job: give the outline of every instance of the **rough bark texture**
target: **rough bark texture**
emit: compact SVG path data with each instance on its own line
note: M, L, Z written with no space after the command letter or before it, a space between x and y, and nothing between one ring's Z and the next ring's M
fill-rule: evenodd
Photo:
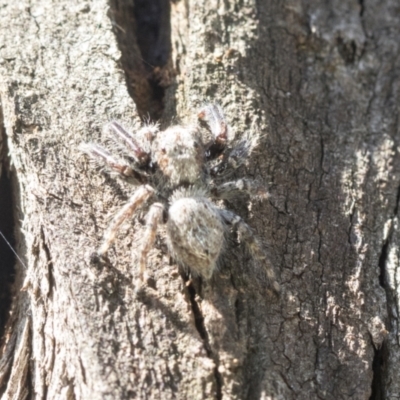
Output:
M149 1L156 9L142 11L130 1L23 0L0 3L0 57L3 175L10 176L14 202L15 246L24 264L17 262L15 280L6 263L0 264L2 281L0 388L1 399L211 399L400 399L399 302L399 251L400 135L398 118L400 99L400 10L397 0L331 1L210 0ZM221 270L211 282L191 281L170 262L162 233L151 255L150 269L154 278L144 292L137 295L132 284L138 272L134 261L143 222L139 217L121 231L106 263L94 264L91 260L109 220L131 193L133 188L93 169L77 149L81 141L105 141L100 128L114 118L135 129L140 123L139 115L160 116L162 95L166 86L162 126L188 119L204 101L219 101L238 136L247 129L264 133L260 151L237 176L255 176L270 187L270 202L225 204L247 220L266 245L282 286L282 296L276 303L267 297L242 247L232 245ZM155 26L146 32L146 15Z

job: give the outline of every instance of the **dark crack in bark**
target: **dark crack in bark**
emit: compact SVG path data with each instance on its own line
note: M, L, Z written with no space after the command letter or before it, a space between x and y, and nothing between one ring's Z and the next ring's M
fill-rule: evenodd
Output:
M379 277L379 282L382 288L385 290L387 298L387 309L389 317L392 321L393 317L393 313L391 310L391 304L396 304L396 300L394 299L389 286L387 283L386 271L390 248L393 240L393 219L398 216L398 212L400 197L400 185L397 190L396 200L391 223L387 237L383 244L378 263L380 272ZM388 350L385 340L380 348L375 348L374 358L372 363L373 377L371 387L371 393L370 400L380 400L385 398L384 395L385 379L387 375L386 363L385 361L388 357Z
M359 15L360 17L364 17L363 16L365 9L364 0L359 0L359 4L360 8Z
M393 212L392 223L386 239L383 244L381 252L379 258L379 263L378 263L380 271L379 279L380 285L384 288L386 288L386 263L388 258L389 244L391 243L393 231L393 218L397 216L398 212L400 197L400 185L397 191L395 207Z
M389 239L387 239L384 243L382 247L382 248L378 263L380 272L379 277L379 282L381 287L385 288L385 274L386 276L385 270L386 266L386 262L388 255Z
M384 375L385 365L386 345L384 341L381 348L375 350L374 358L372 363L373 377L371 387L371 393L370 400L384 400Z
M187 287L195 324L197 330L202 340L208 357L212 359L215 363L214 374L216 385L216 400L222 400L222 377L218 369L219 365L219 361L217 356L213 352L209 341L209 337L204 322L204 318L201 311L199 305L196 300L196 291L194 287L192 281Z
M3 237L0 237L0 344L3 337L12 306L13 296L13 285L15 280L16 270L16 258L13 250L16 242L14 234L15 229L13 185L10 169L10 162L8 158L8 151L4 127L2 123L2 116L0 110L0 147L1 151L0 158L0 229Z
M119 47L122 54L121 61L122 67L125 72L128 90L136 104L139 115L144 119L158 120L162 114L164 106L163 102L166 87L170 85L170 72L168 68L168 63L170 59L171 48L170 5L168 0L138 0L133 3L128 0L110 0L110 16Z
M398 212L400 197L400 185L397 190L396 202L394 210L394 216L397 216Z
M49 294L48 292L49 297L52 297L53 291L53 289L55 285L55 280L53 274L53 270L54 268L51 256L51 253L46 241L45 233L44 232L43 227L41 227L41 232L40 230L42 246L46 256L47 262L48 281L49 285Z

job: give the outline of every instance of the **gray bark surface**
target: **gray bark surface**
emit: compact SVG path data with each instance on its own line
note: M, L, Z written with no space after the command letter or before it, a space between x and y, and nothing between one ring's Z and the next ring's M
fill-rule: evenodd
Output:
M400 8L395 0L316 2L243 0L217 1L176 0L170 3L171 31L166 21L167 9L164 2L161 35L171 34L172 57L163 68L144 62L134 28L133 1L20 0L0 2L0 90L2 134L3 173L10 173L13 186L17 251L24 263L18 262L9 317L0 344L0 395L2 399L400 399L399 304L399 253L400 135L399 128L400 80ZM140 126L140 115L162 115L152 86L153 79L166 88L161 126L192 119L204 101L220 102L235 133L262 132L263 138L259 150L238 174L263 180L272 197L266 202L240 202L225 205L244 218L264 242L282 287L281 299L273 301L267 294L242 246L232 244L212 282L190 281L168 257L162 230L148 262L152 279L142 294L135 293L137 247L144 228L142 215L123 227L107 261L95 264L90 256L97 249L109 221L130 195L134 188L95 169L77 149L83 141L106 142L102 127L115 118L134 130Z

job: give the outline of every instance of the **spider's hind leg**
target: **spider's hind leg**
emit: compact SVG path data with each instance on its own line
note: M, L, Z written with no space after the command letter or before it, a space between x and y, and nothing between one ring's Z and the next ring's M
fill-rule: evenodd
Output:
M137 209L141 206L154 194L154 190L151 186L147 185L143 185L138 188L130 198L128 201L113 218L108 228L104 234L103 239L103 243L98 251L99 256L106 254L109 248L115 240L118 231L124 221L132 216Z
M142 246L140 254L140 274L139 272L140 281L144 281L145 277L145 273L147 261L147 256L154 244L157 231L158 225L163 218L164 208L163 204L159 203L154 203L150 208L146 218L146 229L143 238Z
M280 295L280 286L276 280L276 277L273 268L264 251L261 244L257 238L254 234L249 225L245 223L241 217L230 211L226 210L221 210L221 214L226 223L230 225L238 232L240 240L245 243L250 253L255 260L265 265L265 271L268 282L269 285L276 295Z

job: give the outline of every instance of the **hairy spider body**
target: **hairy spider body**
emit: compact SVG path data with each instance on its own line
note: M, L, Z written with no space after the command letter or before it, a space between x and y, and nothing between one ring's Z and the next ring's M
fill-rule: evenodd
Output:
M199 180L202 175L202 169L204 162L205 153L201 138L196 127L186 127L174 126L163 132L157 140L155 144L155 160L163 176L168 180L170 185L177 185L181 183L188 183L192 184Z
M272 268L259 242L248 225L238 216L231 211L222 209L216 206L210 199L225 199L231 201L242 193L259 198L266 197L266 191L254 181L247 179L224 182L224 178L245 162L257 144L257 137L244 138L233 146L229 128L221 108L217 105L207 105L198 115L209 127L212 137L210 143L204 144L199 126L174 126L160 132L157 125L144 126L134 135L127 131L118 122L112 122L109 126L109 130L117 141L121 143L131 162L115 157L106 149L96 144L88 143L81 144L81 150L88 154L91 158L104 164L112 171L138 187L128 201L114 217L104 235L103 242L98 252L100 256L104 255L112 244L122 223L136 213L138 209L155 200L148 209L139 260L140 268L140 280L144 280L148 254L154 243L159 223L166 223L167 242L170 253L178 263L187 269L194 275L210 279L215 271L225 247L225 237L231 228L238 232L240 240L245 243L254 260L264 264L267 278L271 288L276 292L280 290Z
M226 230L225 224L216 206L207 199L205 194L192 189L183 191L177 190L172 196L168 214L167 228L168 246L171 253L178 263L185 266L189 266L192 273L203 277L209 280L216 268L218 259L224 247L224 237Z

